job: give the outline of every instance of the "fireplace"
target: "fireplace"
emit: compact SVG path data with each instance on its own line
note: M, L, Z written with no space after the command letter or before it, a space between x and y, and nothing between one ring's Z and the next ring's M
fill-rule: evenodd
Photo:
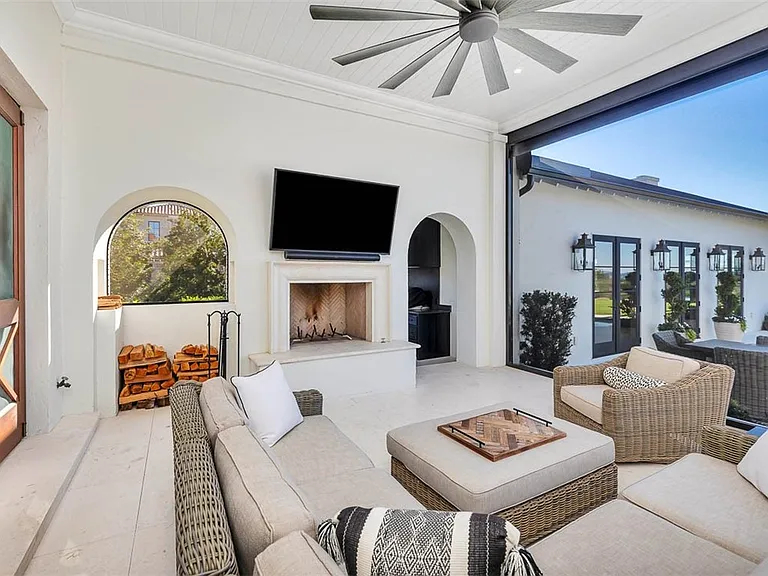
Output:
M337 340L371 340L368 318L368 313L371 288L368 282L325 282L321 283L295 282L290 284L290 322L291 346L307 342L323 342Z

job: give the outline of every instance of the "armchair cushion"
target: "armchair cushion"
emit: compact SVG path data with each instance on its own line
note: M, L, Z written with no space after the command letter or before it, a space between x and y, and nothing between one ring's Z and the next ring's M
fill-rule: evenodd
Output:
M738 472L768 498L768 433L764 433L752 447L748 451L737 467Z
M700 369L700 364L693 359L666 353L643 347L632 347L626 366L627 370L669 383L673 383Z
M602 403L603 391L612 389L606 385L584 385L582 386L565 386L561 388L561 398L562 402L599 424L603 424L602 407Z

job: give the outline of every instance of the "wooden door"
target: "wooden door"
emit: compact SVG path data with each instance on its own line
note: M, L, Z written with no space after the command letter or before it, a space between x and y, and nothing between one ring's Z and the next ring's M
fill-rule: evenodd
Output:
M24 207L23 184L23 138L22 115L20 108L1 87L0 90L0 461L20 442L24 433L25 417L24 284Z

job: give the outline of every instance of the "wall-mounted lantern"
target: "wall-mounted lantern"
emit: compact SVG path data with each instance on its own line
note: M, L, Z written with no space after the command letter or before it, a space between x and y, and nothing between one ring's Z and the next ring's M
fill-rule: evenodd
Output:
M664 272L671 269L671 250L666 244L665 240L660 240L657 244L655 248L651 249L652 261L654 271L660 271Z
M726 254L720 246L721 245L715 245L711 251L707 253L710 271L717 272L723 272L726 268Z
M752 271L766 271L766 255L759 246L749 257Z
M588 234L584 233L572 246L572 266L573 270L582 272L594 270L594 257L595 247L594 243Z

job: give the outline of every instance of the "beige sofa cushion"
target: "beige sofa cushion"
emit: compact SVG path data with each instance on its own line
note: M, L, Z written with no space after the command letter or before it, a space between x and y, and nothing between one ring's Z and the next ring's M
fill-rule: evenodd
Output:
M269 449L257 440L246 426L237 426L221 431L218 435L214 451L214 457L240 569L242 574L252 574L255 557L272 543L291 532L300 530L314 536L316 528L314 518L291 483L285 478L269 454Z
M297 484L310 480L343 474L354 471L373 467L373 464L366 454L344 435L332 421L324 416L309 417L283 437L271 450L281 469L285 473Z
M749 576L768 576L768 558L758 565L755 569Z
M768 500L737 472L735 465L700 454L690 454L675 463L624 490L622 495L630 501L702 538L708 540L757 564L768 557Z
M271 545L256 558L254 576L346 576L339 566L322 549L318 543L304 533L296 531L289 534Z
M599 424L603 424L602 409L602 402L603 392L612 388L606 385L578 385L576 386L565 386L561 388L561 400L567 405Z
M630 352L625 369L669 383L673 383L700 369L700 364L692 359L663 352L653 349L642 347L633 347Z
M203 383L200 394L200 406L209 439L213 445L218 434L222 431L232 427L247 424L247 418L238 403L235 389L225 378L215 377Z
M304 494L305 501L319 523L336 515L341 509L352 506L359 506L367 508L380 507L399 509L422 510L423 506L400 485L385 469L370 468L332 477L323 478L301 484L298 490Z
M529 548L543 574L555 576L747 576L754 568L754 564L726 550L693 535L627 502L615 500L596 509Z
M458 414L398 428L387 433L387 448L390 454L404 464L410 471L460 510L482 513L494 513L543 494L613 463L615 455L613 440L609 437L559 419L553 419L553 426L565 432L567 437L493 463L438 431L436 426L490 411L515 407L516 403L506 402Z

